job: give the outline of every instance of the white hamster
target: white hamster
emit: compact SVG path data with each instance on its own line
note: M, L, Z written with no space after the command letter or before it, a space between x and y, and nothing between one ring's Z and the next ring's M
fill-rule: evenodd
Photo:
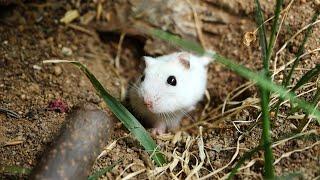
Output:
M154 58L145 56L144 59L146 66L143 74L139 80L129 89L128 93L129 103L134 113L143 124L152 128L154 134L163 134L169 129L173 129L179 126L181 118L188 112L194 109L197 102L201 100L206 90L207 76L207 70L206 66L211 62L211 58L204 56L202 57L196 56L187 52L179 52Z

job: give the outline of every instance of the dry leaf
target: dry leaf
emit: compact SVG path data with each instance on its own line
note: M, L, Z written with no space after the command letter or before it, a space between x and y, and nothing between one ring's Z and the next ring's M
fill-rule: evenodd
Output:
M246 32L244 36L243 42L246 46L250 46L251 42L254 42L256 40L256 36L255 32Z

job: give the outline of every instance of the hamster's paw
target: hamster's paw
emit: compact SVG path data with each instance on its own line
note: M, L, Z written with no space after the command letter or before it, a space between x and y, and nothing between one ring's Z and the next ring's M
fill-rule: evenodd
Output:
M166 132L166 125L164 124L159 124L159 125L153 128L152 130L152 134L155 135L159 135L167 133Z

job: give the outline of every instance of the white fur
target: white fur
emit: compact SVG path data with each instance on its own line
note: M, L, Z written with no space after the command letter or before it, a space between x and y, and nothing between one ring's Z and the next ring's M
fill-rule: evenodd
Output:
M201 100L205 92L207 79L207 72L206 67L211 61L211 59L207 57L199 57L186 52L182 52L161 56L156 58L148 57L144 57L146 65L145 71L144 72L145 78L142 83L139 79L135 86L137 88L131 88L129 91L129 101L135 112L142 116L145 121L149 121L152 126L157 129L156 133L163 133L162 131L170 128L174 128L178 126L183 115L193 109L197 102ZM189 69L182 65L178 58L184 55L191 65ZM177 84L176 86L172 86L167 83L167 78L170 76L176 76ZM146 99L152 102L153 106L152 110L149 110L144 103Z

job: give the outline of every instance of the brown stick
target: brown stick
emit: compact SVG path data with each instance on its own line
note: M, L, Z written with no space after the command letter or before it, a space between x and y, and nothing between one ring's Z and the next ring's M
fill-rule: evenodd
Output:
M97 107L92 105L83 105L76 108L70 113L66 119L66 125L62 129L59 137L52 147L45 152L38 165L34 170L31 176L31 179L86 179L90 172L92 165L102 149L106 144L112 128L112 121L109 115L101 110L97 109Z

